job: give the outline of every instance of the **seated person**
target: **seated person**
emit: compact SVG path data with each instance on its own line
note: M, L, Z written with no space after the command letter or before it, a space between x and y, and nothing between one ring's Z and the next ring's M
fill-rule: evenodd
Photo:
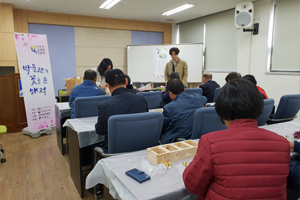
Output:
M204 95L207 99L207 103L209 103L213 102L214 94L216 88L220 87L220 85L214 81L212 79L212 74L210 73L205 73L202 80L203 84L199 86L203 91L203 97Z
M131 84L131 80L129 76L125 74L126 75L124 75L127 80L127 84L126 87L128 91L135 94L139 92L136 88L135 90Z
M83 83L76 86L72 88L70 95L69 101L69 105L71 108L71 118L75 118L74 102L77 97L83 97L94 96L105 95L105 91L101 88L96 85L97 75L95 71L93 70L86 70L84 74L83 81L84 79Z
M228 74L225 78L226 83L230 81L231 80L237 79L241 78L241 74L236 72L232 72Z
M137 113L148 112L148 105L144 97L140 95L136 95L130 92L126 89L127 81L123 72L119 69L114 69L105 73L106 86L108 87L112 96L111 98L100 103L98 107L98 120L95 126L96 133L100 135L105 135L105 142L99 146L105 148L103 149L108 149L108 121L109 117L113 115Z
M169 95L168 90L167 92L163 91L161 92L163 92L162 97L161 106L159 107L162 107L167 104L171 102L172 100ZM169 80L176 79L180 79L180 77L178 73L176 72L172 72L169 76ZM186 88L185 84L184 87L185 88Z
M183 83L178 79L173 79L167 82L167 90L170 96L173 101L163 107L164 108L163 113L164 119L162 133L160 140L163 144L174 142L177 138L181 138L190 139L192 131L193 125L193 119L195 110L204 106L207 100L207 99L199 94L188 94L183 91L185 91Z
M244 78L250 81L255 84L257 88L262 95L263 99L268 99L268 97L266 93L261 87L257 86L257 82L254 76L249 74L242 77L243 78Z
M299 162L292 157L291 156L290 162L289 175L288 180L288 184L290 184L292 186L300 187L300 166ZM294 152L296 152L300 153L300 143L296 141L292 142L293 141L289 141L290 145L290 148L294 150Z
M273 132L258 127L255 119L259 117L263 110L264 104L263 100L254 84L247 80L243 79L235 79L229 81L222 89L220 96L217 100L215 106L216 111L219 116L228 129L209 133L201 136L198 146L197 152L192 162L188 165L183 174L184 184L189 191L200 196L197 199L286 199L286 179L289 173L290 146L287 140L283 137Z
M241 78L241 75L239 73L235 72L232 72L228 74L225 78L226 83L230 81L231 80L237 79ZM213 107L214 105L214 103L209 103L204 107ZM214 91L213 95L213 99L214 99L215 91ZM219 90L219 92L217 94L218 96L221 90Z

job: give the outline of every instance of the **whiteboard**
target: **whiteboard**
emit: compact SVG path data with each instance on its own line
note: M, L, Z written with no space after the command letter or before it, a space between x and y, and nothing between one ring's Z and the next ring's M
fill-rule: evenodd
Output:
M165 55L163 55L168 57L165 59L167 63L172 59L168 52L170 48L175 47L179 48L180 51L178 55L179 58L187 62L188 70L188 82L202 82L203 57L203 44L171 44L169 45L145 45L131 45L127 46L127 58L128 74L130 77L132 82L165 82L164 77L155 77L155 70L158 66L162 66L162 63L158 63L155 57L158 50L164 50ZM164 71L165 64L164 63L163 70Z

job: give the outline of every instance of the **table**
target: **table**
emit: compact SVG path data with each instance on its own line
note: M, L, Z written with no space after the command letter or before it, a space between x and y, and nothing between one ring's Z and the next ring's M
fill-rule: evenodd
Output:
M288 122L280 123L270 125L266 125L259 127L273 132L277 133L277 134L282 136L286 138L291 141L293 141L295 140L293 135L296 131L300 131L300 118L297 118L293 120ZM296 141L300 142L300 139L299 139Z
M57 142L57 144L63 156L65 153L65 147L63 141L64 138L66 138L66 128L62 127L62 126L66 120L71 118L71 109L68 102L63 102L65 103L55 103L55 108L56 124Z
M165 175L152 177L150 180L140 184L127 176L125 172L131 169L135 168L139 169L141 161L147 157L146 149L142 151L101 159L87 177L86 182L86 189L93 187L98 183L103 184L108 188L112 196L117 199L153 199L157 200L164 199L195 199L198 197L190 193L185 187L181 175L175 167L170 168ZM277 124L261 126L261 128L272 131L287 138L293 140L292 136L295 131L299 131L300 125L300 120L297 119L290 122L288 122ZM173 163L173 167L184 161L190 162L192 158L179 161Z
M149 112L161 112L162 113L163 112L163 108L158 108L156 109L150 109Z
M83 199L84 195L84 187L82 179L82 172L85 170L81 169L85 166L92 165L93 163L93 153L94 147L99 145L100 143L104 141L105 137L96 133L95 129L95 125L97 121L97 116L94 117L67 119L63 126L66 127L66 148L67 158L70 165L70 169L71 177L75 185L78 192Z
M181 199L197 199L197 195L192 194L186 189L182 180L182 175L175 166L180 164L184 161L191 162L192 158L188 158L180 161L172 162L172 168L168 169L164 175L159 175L151 176L151 179L141 184L130 178L125 173L125 172L134 168L141 169L140 164L143 159L146 159L147 155L146 150L142 150L137 152L101 159L87 177L86 182L86 188L90 188L99 183L104 184L108 188L111 195L116 199L130 200L137 199L141 200L144 199L154 199L158 200L169 199Z

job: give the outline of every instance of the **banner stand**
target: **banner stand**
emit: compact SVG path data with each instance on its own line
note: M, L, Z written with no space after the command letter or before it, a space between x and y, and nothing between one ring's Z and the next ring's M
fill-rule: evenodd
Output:
M55 95L49 53L47 39L46 35L31 34L25 33L14 33L15 44L16 48L23 93L26 115L28 127L22 130L23 134L29 135L34 138L38 137L43 134L51 134L52 132L50 127L54 127L56 123L54 103L55 103Z
M23 135L28 135L32 137L33 138L37 138L44 134L48 135L52 134L52 130L51 127L46 128L34 131L30 131L29 132L28 127L26 127L23 129L22 130Z

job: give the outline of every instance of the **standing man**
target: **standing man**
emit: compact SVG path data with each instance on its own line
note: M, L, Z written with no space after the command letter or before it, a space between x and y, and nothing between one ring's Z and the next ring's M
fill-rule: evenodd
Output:
M213 102L214 94L216 88L220 87L220 85L214 81L212 79L212 74L210 73L205 73L203 76L202 82L205 84L200 85L199 88L201 88L203 91L203 97L204 95L207 99L207 103L209 103Z
M178 55L180 51L178 48L174 47L169 50L170 57L171 55L172 60L166 64L164 74L166 84L167 83L169 79L169 75L173 72L177 72L178 73L183 84L187 86L188 68L187 63L183 60L178 57Z

